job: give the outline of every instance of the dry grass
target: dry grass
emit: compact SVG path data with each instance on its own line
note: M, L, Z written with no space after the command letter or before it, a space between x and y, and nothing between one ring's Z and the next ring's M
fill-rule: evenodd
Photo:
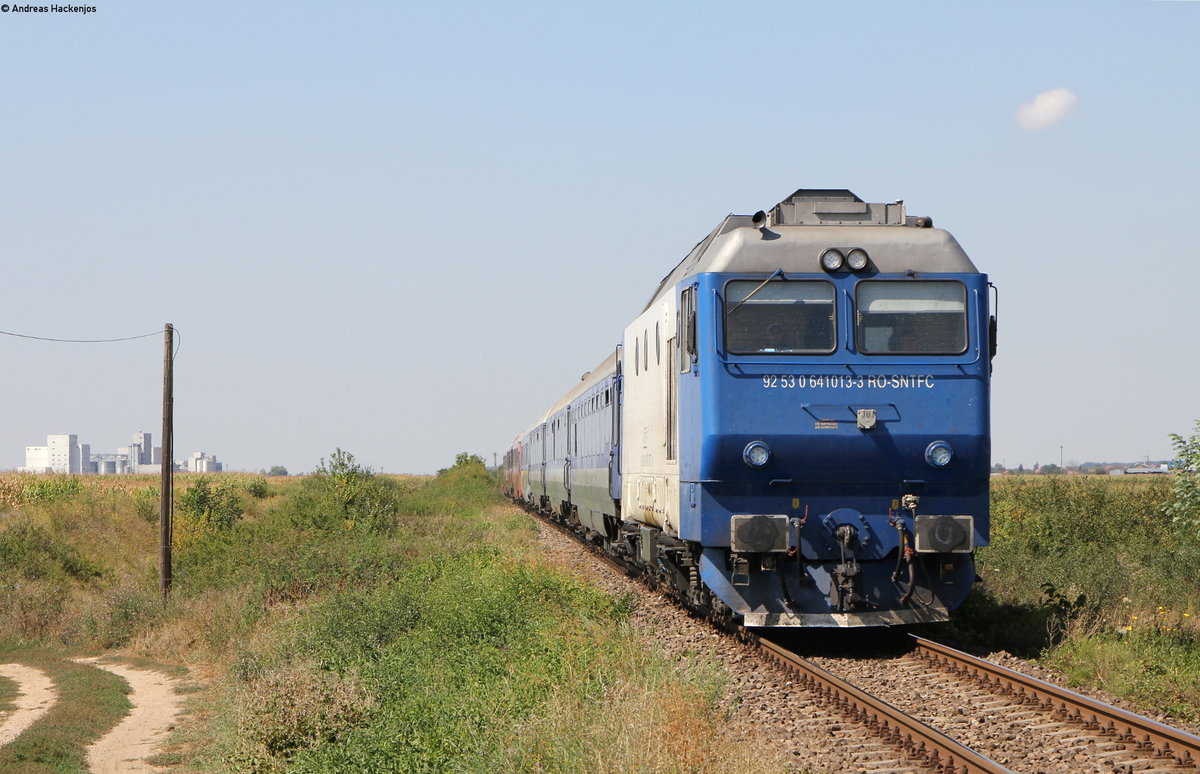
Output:
M177 551L177 560L193 574L177 572L177 593L165 609L158 598L156 510L146 507L158 477L84 477L81 491L31 501L27 476L0 476L0 532L19 518L35 524L106 571L97 579L13 579L0 573L0 631L44 645L58 643L185 664L211 687L193 697L194 723L180 753L190 771L274 771L295 756L315 760L326 747L368 754L374 749L340 741L363 731L391 740L402 729L379 724L384 700L397 701L378 687L389 683L387 672L367 677L372 658L358 653L346 662L317 663L309 652L294 647L300 633L317 631L313 610L337 617L315 646L340 655L337 640L354 639L354 626L379 619L383 639L392 638L389 601L405 568L423 562L433 570L408 576L408 584L431 581L444 567L438 559L483 546L503 557L482 563L508 591L494 602L455 613L447 609L465 602L451 592L473 572L466 568L441 596L430 597L427 614L446 612L446 625L458 626L465 614L480 616L480 627L463 634L465 644L492 625L523 629L522 620L548 615L543 599L526 600L527 587L515 575L542 564L533 523L522 513L496 502L483 482L470 478L433 488L427 476L389 476L399 491L396 529L379 533L293 525L282 507L307 488L300 477L266 479L264 496L242 496L243 518L229 535ZM579 594L566 578L533 568L540 593L562 605L564 635L551 634L522 654L528 665L507 676L470 673L520 726L495 730L469 760L488 760L491 770L513 772L780 772L788 762L762 755L767 741L731 736L716 673L703 665L671 665L632 633L607 625L583 635L575 618ZM428 711L445 712L452 729L457 705L472 706L460 686L450 684L429 698ZM515 663L506 634L491 657L501 664ZM260 477L222 474L217 481L246 487ZM361 619L348 615L344 599L359 596ZM192 486L197 476L177 476L177 492ZM430 680L439 680L438 661L430 655ZM616 652L597 661L597 648ZM378 594L378 610L366 605ZM395 668L415 668L402 659Z
M731 724L732 708L720 705L724 679L712 664L697 664L685 672L669 665L653 654L638 649L645 644L632 638L624 655L625 675L594 696L568 692L558 693L536 720L515 730L506 747L507 754L498 770L505 773L572 774L620 774L637 771L641 774L761 774L788 771L788 760L756 729L737 729Z
M286 762L295 752L329 743L364 721L374 709L375 701L353 672L340 675L323 670L310 660L278 666L233 687L232 720L236 727L236 748L227 754L227 760L236 767L260 772L283 771L286 767Z

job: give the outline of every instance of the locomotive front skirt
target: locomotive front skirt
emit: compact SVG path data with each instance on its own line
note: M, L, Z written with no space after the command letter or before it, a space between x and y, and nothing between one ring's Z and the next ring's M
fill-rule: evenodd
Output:
M770 211L728 217L667 275L611 355L516 439L503 460L506 493L528 506L555 515L610 552L636 563L678 591L696 610L751 626L875 626L946 620L974 583L973 550L988 541L990 371L996 337L987 277L979 272L952 236L925 218L906 216L903 203L871 204L844 190L798 191Z

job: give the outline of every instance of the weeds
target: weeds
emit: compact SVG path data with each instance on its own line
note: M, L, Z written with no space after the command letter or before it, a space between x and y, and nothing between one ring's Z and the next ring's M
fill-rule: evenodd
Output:
M6 575L31 580L61 578L88 581L101 577L104 572L99 565L86 559L72 546L53 534L49 530L26 519L19 519L0 532L0 570Z
M978 566L985 583L953 617L956 635L1029 657L1042 655L1082 687L1099 687L1192 720L1200 718L1200 630L1194 621L1200 599L1194 578L1200 577L1200 534L1179 527L1178 514L1163 505L1178 502L1179 478L1173 486L1158 476L1151 480L1103 477L1041 476L1002 478L993 484L992 545L977 552Z
M264 499L269 496L270 492L266 479L260 476L251 480L245 484L245 490L250 496L256 499Z
M200 478L180 496L176 498L176 506L178 513L184 520L202 531L217 531L228 530L242 515L241 505L235 488L228 484L213 484L206 478Z
M22 502L53 502L71 499L83 491L83 486L81 481L77 476L59 475L51 476L37 476L33 477L25 483L22 494Z
M150 486L145 488L136 490L133 494L134 509L138 516L148 523L157 524L160 516L161 500L161 491L159 487Z
M237 746L227 757L226 762L235 769L259 772L282 771L297 753L337 742L345 733L363 723L374 711L375 701L354 674L338 675L321 669L311 662L300 660L255 676L246 682L235 696L233 709L237 732Z
M1167 481L1116 481L1106 477L1043 476L1002 478L993 485L992 545L978 552L980 571L990 592L999 600L1031 602L1041 598L1046 584L1084 608L1074 612L1103 625L1115 626L1129 608L1153 608L1165 600L1189 598L1196 593L1190 579L1200 575L1200 541L1189 540L1161 516L1160 505L1169 495Z
M294 527L305 529L336 530L376 533L385 533L394 526L399 510L399 498L403 493L392 480L375 474L370 469L358 464L353 455L338 448L328 461L322 459L315 472L302 483L300 489L283 507Z
M1200 419L1195 424L1195 432L1189 439L1173 433L1171 437L1176 456L1171 499L1163 507L1163 511L1180 528L1195 536L1200 536Z

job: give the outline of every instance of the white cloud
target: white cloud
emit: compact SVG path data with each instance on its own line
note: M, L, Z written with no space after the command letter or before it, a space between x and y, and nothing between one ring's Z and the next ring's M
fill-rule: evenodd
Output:
M1032 101L1022 104L1017 113L1017 122L1020 127L1033 130L1049 128L1060 122L1067 116L1078 101L1078 97L1067 89L1059 87L1039 94Z

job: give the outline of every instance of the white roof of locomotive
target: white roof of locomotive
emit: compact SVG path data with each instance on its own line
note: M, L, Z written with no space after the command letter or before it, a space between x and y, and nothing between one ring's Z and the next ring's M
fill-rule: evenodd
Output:
M868 252L873 270L867 274L979 273L950 232L932 227L931 219L905 216L903 202L884 204L866 203L847 190L799 190L771 210L751 216L730 215L691 251L660 284L650 303L691 275L710 272L771 273L781 269L786 273L824 273L819 258L827 248L860 248Z

